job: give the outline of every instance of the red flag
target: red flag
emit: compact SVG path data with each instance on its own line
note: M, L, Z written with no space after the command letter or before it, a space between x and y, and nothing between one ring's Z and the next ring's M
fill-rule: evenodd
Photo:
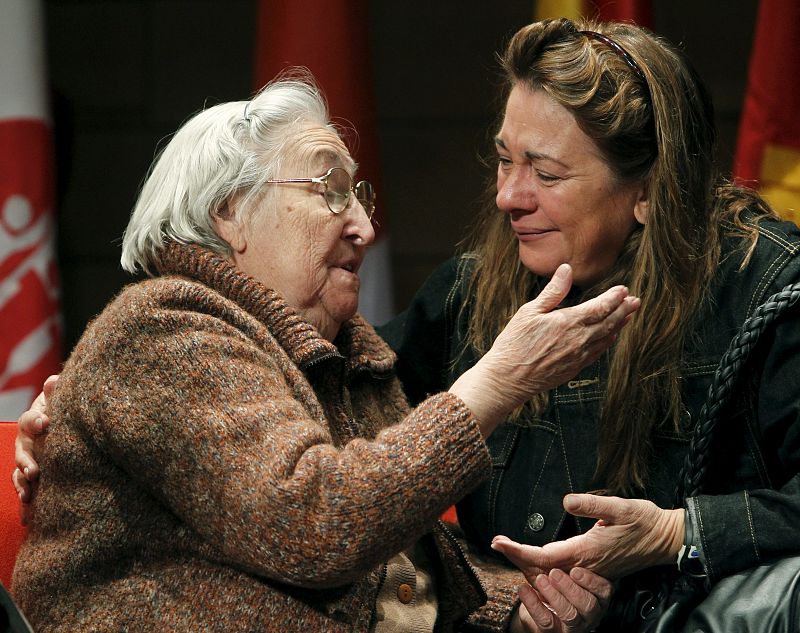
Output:
M5 0L0 6L0 155L0 419L16 419L30 404L48 375L59 371L61 361L59 299L59 287L54 253L53 174L52 131L47 116L44 83L44 49L41 6L39 0Z
M602 21L631 22L646 28L653 29L654 23L652 5L652 0L589 0L589 3L594 5L598 18Z
M734 172L738 180L748 185L756 185L777 211L796 222L800 222L800 98L800 4L795 0L771 0L760 4L754 41L750 63L747 88L740 125Z
M561 17L576 19L583 17L597 18L602 21L631 22L650 29L654 27L652 0L535 0L535 7L534 16L536 20Z
M359 164L359 176L372 182L378 193L376 243L369 251L361 272L360 312L371 322L380 323L392 316L390 261L385 216L381 211L380 157L375 117L369 40L368 5L367 0L310 0L301 3L294 0L260 0L256 46L255 75L256 88L260 88L288 66L305 66L311 71L326 96L333 119L352 126L357 133L350 148Z

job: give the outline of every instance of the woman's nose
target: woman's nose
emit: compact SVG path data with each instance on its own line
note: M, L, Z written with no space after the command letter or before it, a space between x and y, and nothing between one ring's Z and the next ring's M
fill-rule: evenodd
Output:
M497 186L496 205L502 211L509 213L516 211L534 211L536 204L536 198L532 179L526 174L524 169L515 166L510 172L503 177L498 178Z

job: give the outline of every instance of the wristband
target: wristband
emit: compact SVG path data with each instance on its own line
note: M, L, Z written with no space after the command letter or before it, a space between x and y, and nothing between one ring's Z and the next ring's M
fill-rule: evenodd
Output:
M706 577L700 557L700 553L695 545L688 545L684 544L680 548L677 559L677 563L679 570L683 573L693 577Z
M699 578L706 577L705 570L701 558L701 554L699 548L693 543L697 543L694 526L690 512L685 509L684 520L684 542L679 551L676 562L680 572L693 577Z

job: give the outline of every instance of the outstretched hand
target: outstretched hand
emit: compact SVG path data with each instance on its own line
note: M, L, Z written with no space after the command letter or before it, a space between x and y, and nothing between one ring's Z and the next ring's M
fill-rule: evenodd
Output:
M529 582L552 569L569 569L581 567L613 580L648 567L674 562L683 542L684 530L684 509L664 510L649 501L583 494L570 494L564 498L564 508L571 514L599 519L595 525L586 533L561 541L553 542L541 547L520 544L500 535L493 539L492 548L501 552L524 573Z
M55 375L48 377L43 386L43 390L32 404L30 409L24 412L18 420L17 435L15 442L15 459L17 468L12 472L12 480L20 500L20 518L23 525L27 524L30 514L30 504L35 493L35 486L39 476L39 467L36 460L35 447L36 440L45 433L49 424L49 420L46 414L47 402L51 397L59 377Z
M498 336L489 351L469 370L461 375L449 390L461 397L477 418L484 436L488 436L508 413L537 393L551 389L567 381L596 359L611 345L640 303L638 298L630 296L626 287L616 286L594 298L575 306L557 309L570 290L572 282L572 271L569 265L562 264L538 297L522 306Z

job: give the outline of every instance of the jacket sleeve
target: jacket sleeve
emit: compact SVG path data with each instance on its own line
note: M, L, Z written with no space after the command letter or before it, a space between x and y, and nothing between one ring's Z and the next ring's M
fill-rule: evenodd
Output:
M188 311L133 303L119 307L107 328L100 325L59 384L59 393L83 403L79 423L99 449L211 547L209 556L239 569L290 584L307 587L332 587L355 580L416 540L443 511L483 479L489 470L489 455L473 416L460 399L446 392L428 399L398 424L385 428L374 440L354 439L341 448L334 445L320 405L296 397L303 388L303 376L281 351L258 343L236 323L228 322L207 310Z
M761 361L752 365L761 369L755 405L763 457L767 461L766 469L772 476L774 489L753 489L725 495L701 495L687 500L686 507L699 533L703 562L710 579L716 580L769 559L800 552L798 530L800 523L800 383L797 378L800 373L800 329L796 323L800 308L797 304L779 318L774 329L763 334L764 340L758 343ZM770 294L797 280L797 275L784 274L774 283Z
M466 260L462 258L453 258L440 266L426 281L414 297L408 308L402 313L376 330L397 354L398 360L396 369L410 403L417 404L429 395L449 388L447 377L453 357L452 352L454 324L461 306L461 290Z

